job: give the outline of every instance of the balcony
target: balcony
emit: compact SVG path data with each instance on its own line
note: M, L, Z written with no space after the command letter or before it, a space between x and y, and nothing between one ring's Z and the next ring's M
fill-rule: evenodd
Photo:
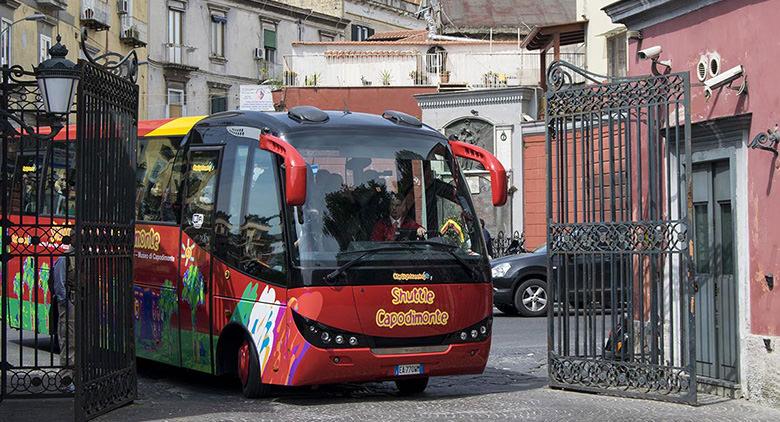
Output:
M161 63L166 70L171 70L181 72L189 72L197 70L199 68L191 62L192 58L192 54L197 48L180 44L167 43L163 43L163 61Z
M67 7L67 0L37 0L36 2L39 7L43 9L52 10L65 10Z
M110 28L109 8L108 3L98 0L81 0L80 24L96 31L106 30Z
M264 60L258 60L258 79L262 81L265 80L274 80L281 81L284 77L283 73L283 69L282 65L268 61Z
M148 38L148 28L147 24L128 14L126 14L121 16L121 25L120 40L125 44L135 48L146 46Z

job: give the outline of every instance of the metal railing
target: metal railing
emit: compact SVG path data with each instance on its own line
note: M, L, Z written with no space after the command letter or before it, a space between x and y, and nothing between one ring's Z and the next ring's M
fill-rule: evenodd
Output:
M121 16L121 26L120 39L124 41L130 41L136 44L146 45L148 38L148 27L147 23L142 21L131 15L127 14Z
M98 0L82 0L80 10L80 18L82 22L91 26L110 27L110 16L108 3Z
M190 54L197 48L181 44L167 43L163 43L163 62L170 64L176 64L184 66L192 66Z
M525 234L518 231L514 231L511 235L507 234L502 231L499 231L495 238L492 239L492 257L497 258L510 255L527 252L525 248Z

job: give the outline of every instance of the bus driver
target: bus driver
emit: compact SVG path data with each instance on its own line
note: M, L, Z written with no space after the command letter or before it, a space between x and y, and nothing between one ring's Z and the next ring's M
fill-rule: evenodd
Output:
M416 229L416 234L419 238L423 238L426 233L425 229L412 219L405 216L403 205L401 200L394 196L390 201L389 212L389 217L380 219L376 222L372 231L371 241L391 241L398 240L400 230L404 229L410 231Z

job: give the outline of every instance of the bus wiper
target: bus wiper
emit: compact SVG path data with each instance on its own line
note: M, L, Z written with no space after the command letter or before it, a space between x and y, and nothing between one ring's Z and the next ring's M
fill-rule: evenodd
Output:
M359 263L367 257L378 252L389 251L407 251L417 249L407 244L402 244L399 246L390 246L354 251L348 251L342 253L360 253L362 254L342 265L330 273L324 276L324 281L331 282L337 277L353 266Z
M483 274L470 265L454 251L459 248L458 246L434 241L413 241L411 242L404 242L404 244L411 245L421 245L434 247L437 250L446 252L449 254L465 269L476 279L479 279Z

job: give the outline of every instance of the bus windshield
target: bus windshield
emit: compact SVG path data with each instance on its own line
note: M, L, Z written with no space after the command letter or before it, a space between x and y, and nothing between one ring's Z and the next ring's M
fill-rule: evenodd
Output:
M357 257L364 251L380 248L407 255L404 260L411 263L417 258L431 259L460 260L482 259L484 249L467 187L455 166L454 158L439 138L402 135L361 136L357 134L335 136L331 133L307 140L296 139L292 141L308 164L306 205L291 208L291 233L295 237L292 254L295 264L307 267L337 266ZM383 259L383 253L364 254L366 264ZM406 244L409 248L395 247Z

